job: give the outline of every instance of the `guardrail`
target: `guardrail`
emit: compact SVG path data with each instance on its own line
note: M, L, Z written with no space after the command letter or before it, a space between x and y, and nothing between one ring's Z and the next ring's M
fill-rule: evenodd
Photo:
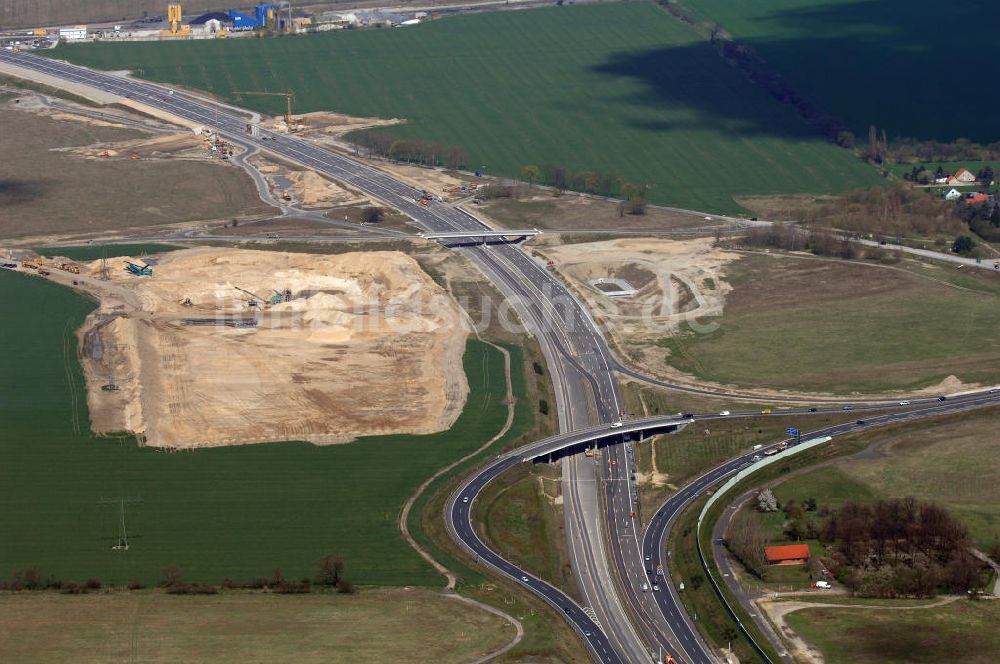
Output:
M747 639L756 652L769 664L775 664L761 645L757 642L743 623L736 611L727 598L712 572L703 551L701 540L701 529L702 523L707 513L716 502L720 498L745 478L767 466L792 455L812 448L832 440L832 436L824 436L805 441L790 447L779 453L762 459L739 471L731 477L717 490L710 497L699 514L695 531L697 552L703 568L715 592L732 618L736 623L739 630Z

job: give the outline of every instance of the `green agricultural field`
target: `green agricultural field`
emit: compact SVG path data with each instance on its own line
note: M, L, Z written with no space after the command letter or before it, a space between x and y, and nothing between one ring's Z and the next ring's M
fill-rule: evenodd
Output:
M228 592L213 596L174 596L156 591L122 592L67 596L52 592L0 594L0 649L5 661L26 664L94 664L112 661L173 662L295 662L299 664L346 662L361 664L431 661L441 664L467 663L509 642L515 631L502 618L433 592L412 589L378 589L347 596L326 594L284 595L244 592Z
M349 576L358 584L436 585L441 579L401 538L396 520L405 498L436 469L478 447L501 428L506 416L502 354L480 342L470 340L464 360L471 390L466 408L450 432L425 436L390 436L325 447L293 442L168 453L137 446L133 440L89 436L83 379L76 357L77 341L73 333L94 305L73 292L36 277L2 271L0 279L0 312L9 323L0 327L0 392L5 396L0 418L0 496L0 577L32 565L65 580L81 581L89 577L120 584L136 578L148 584L158 582L162 565L177 565L187 581L249 580L281 568L288 579L313 575L316 560L328 551L345 557ZM123 497L142 499L126 505L130 551L114 553L120 512L114 501ZM520 417L500 446L522 434L526 421ZM520 354L514 349L513 366L521 366Z
M277 115L285 108L283 99L249 96L238 100L233 91L294 89L298 112L324 110L408 120L406 124L386 129L395 135L463 146L469 155L468 168L515 176L523 164L557 163L573 171L605 171L649 188L652 202L723 212L739 212L733 195L836 192L875 184L881 180L871 168L815 135L789 108L777 103L723 61L695 31L649 2L628 2L460 16L396 30L357 31L271 39L83 45L57 49L51 55L103 69L140 69L144 77L206 90L242 105Z
M727 298L718 329L708 334L683 333L660 342L672 352L666 361L680 369L715 382L841 393L915 389L933 385L952 374L967 382L1000 383L1000 301L995 291L970 292L902 270L805 257L750 255L727 267L727 279L734 288Z
M989 110L1000 105L1000 89L982 83L1000 76L1000 64L984 45L992 43L1000 16L1000 4L979 0L957 0L948 4L946 12L936 0L756 0L748 3L729 0L683 0L708 25L718 23L736 38L752 46L769 65L790 80L802 96L845 121L864 142L870 125L874 124L890 135L950 141L962 136L984 144L1000 140L1000 128Z
M71 260L82 261L96 260L105 257L109 258L114 257L129 256L138 257L144 255L168 252L183 248L176 245L153 243L145 244L118 244L79 246L71 247L37 247L33 249L41 256L61 256Z
M884 433L875 435L876 453L842 461L790 479L774 487L780 502L793 498L801 502L812 497L821 505L835 507L848 500L871 501L881 498L912 496L941 503L967 527L979 546L986 549L1000 538L1000 469L988 460L996 459L1000 451L1000 440L995 434L1000 424L1000 412L994 409L957 423L939 424L905 434Z
M789 625L810 644L818 648L828 664L932 664L940 662L955 664L990 664L1000 659L1000 632L996 629L1000 616L1000 603L988 601L973 602L960 600L940 607L889 610L875 609L819 608L796 611L785 616Z

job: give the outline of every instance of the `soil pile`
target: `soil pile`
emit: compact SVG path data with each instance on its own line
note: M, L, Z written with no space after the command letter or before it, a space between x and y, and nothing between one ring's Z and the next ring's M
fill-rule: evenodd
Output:
M124 259L108 260L110 281L92 281L102 304L81 330L93 428L100 432L127 430L144 436L149 445L180 448L288 440L328 443L347 442L361 435L434 432L449 428L460 412L469 391L461 362L469 327L458 305L420 269L415 260L399 252L371 252L324 255L204 248L176 252L157 258L151 277L135 277L124 270ZM101 266L99 260L83 268L96 278Z

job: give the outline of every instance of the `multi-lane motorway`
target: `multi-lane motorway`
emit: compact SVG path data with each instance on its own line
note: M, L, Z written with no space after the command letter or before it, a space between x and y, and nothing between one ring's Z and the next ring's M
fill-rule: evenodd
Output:
M515 245L465 246L462 250L512 303L529 332L533 334L541 346L555 384L560 424L567 431L595 422L609 422L619 418L620 404L618 389L611 370L611 358L599 332L586 311L547 270ZM179 94L165 87L100 72L25 53L0 51L0 61L138 102L214 130L235 144L275 154L338 180L405 213L427 231L441 232L493 230L469 214L441 203L419 204L421 192L381 171L295 137L262 132L268 140L252 138L247 131L249 112ZM594 533L593 525L577 521L583 528L573 542L580 545L576 570L589 603L623 660L634 660L646 652L643 640L637 636L613 592L609 592L614 586L605 564L604 539ZM634 562L640 557L637 545L628 550ZM577 483L567 488L571 493L577 490Z
M598 329L580 303L542 265L514 245L474 245L460 248L513 304L528 331L534 335L544 352L556 390L562 434L498 458L465 482L447 504L448 525L456 539L484 564L524 585L559 609L581 634L595 659L604 662L647 662L659 649L675 653L685 662L715 662L714 656L695 631L672 590L645 592L647 557L657 557L675 515L707 488L748 462L744 457L720 465L681 491L657 512L644 532L637 532L632 480L633 460L625 435L682 426L686 420L663 417L624 423L619 427L610 427L620 419L622 407L614 372L623 369L612 357ZM440 203L418 204L421 192L381 171L293 136L278 135L263 142L247 135L247 118L237 109L173 93L166 88L26 54L0 51L0 60L140 102L216 130L233 143L278 155L341 181L407 214L429 232L478 232L492 230L470 214ZM485 546L473 529L470 511L478 492L505 470L530 458L597 441L605 445L596 465L581 455L571 456L564 478L564 502L570 551L585 606L581 606L553 586L524 572ZM999 395L989 394L928 405L919 411L878 416L855 428L994 403ZM593 506L599 505L605 518L591 521ZM756 412L701 417L743 417L761 414ZM812 412L801 409L775 412L782 415Z

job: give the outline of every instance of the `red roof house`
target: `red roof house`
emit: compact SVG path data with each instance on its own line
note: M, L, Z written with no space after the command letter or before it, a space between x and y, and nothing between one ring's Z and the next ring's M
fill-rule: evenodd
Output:
M810 550L808 544L794 544L787 545L767 547L765 551L767 563L774 565L790 565L805 564L808 560L810 556Z
M964 201L966 204L971 205L985 203L989 201L989 196L984 193L976 193L966 197Z

